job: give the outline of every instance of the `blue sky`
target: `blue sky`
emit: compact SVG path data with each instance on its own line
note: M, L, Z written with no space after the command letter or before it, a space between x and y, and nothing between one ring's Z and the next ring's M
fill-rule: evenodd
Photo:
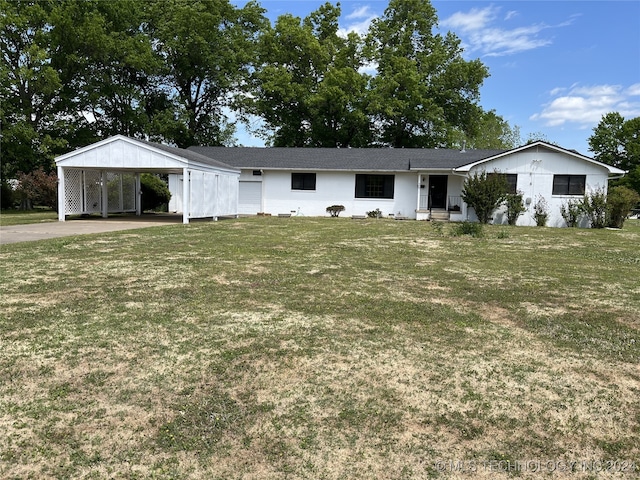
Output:
M482 86L480 103L485 110L494 110L513 126L518 125L525 141L530 133L542 133L552 142L588 155L588 139L603 114L616 110L628 119L640 116L640 0L614 1L503 1L487 2L470 0L460 1L433 0L432 4L437 11L441 32L452 31L462 40L465 59L479 58L489 69L490 75ZM342 0L340 26L343 31L356 31L364 33L371 20L382 14L388 5L386 0L360 1ZM273 24L279 15L287 13L304 17L324 3L320 0L274 1L259 1ZM255 146L264 145L239 128L237 137L240 144Z

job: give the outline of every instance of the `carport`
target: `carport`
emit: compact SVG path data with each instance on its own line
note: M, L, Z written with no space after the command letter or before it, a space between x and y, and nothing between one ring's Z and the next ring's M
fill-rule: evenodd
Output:
M211 218L215 220L223 216L238 216L238 192L240 171L228 165L191 151L117 135L56 158L58 179L59 221L65 221L67 215L99 213L105 218L111 213L131 212L141 216L141 202L140 173L168 174L170 179L169 186L172 196L172 205L178 207L185 224L192 218Z

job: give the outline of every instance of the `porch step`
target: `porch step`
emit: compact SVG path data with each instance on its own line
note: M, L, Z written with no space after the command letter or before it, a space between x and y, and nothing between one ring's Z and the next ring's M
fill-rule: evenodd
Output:
M432 210L430 217L431 222L432 221L449 221L450 219L450 215L448 211L440 211Z

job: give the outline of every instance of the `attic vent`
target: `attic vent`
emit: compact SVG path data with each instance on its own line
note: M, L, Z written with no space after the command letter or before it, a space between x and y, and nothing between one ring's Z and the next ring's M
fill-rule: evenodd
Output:
M262 170L253 170L253 175L256 176L261 176L262 174Z

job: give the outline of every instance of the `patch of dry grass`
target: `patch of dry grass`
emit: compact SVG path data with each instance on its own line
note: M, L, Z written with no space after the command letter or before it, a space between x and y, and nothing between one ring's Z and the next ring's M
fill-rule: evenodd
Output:
M631 223L623 232L510 228L506 239L490 228L485 238L451 237L427 223L330 219L260 219L177 226L8 246L2 250L0 340L0 476L7 478L480 478L539 478L541 472L504 470L505 462L578 462L572 471L554 471L553 478L635 478L640 472L621 462L610 466L626 472L585 471L581 462L616 460L629 463L640 459L640 317L637 239L639 226Z

